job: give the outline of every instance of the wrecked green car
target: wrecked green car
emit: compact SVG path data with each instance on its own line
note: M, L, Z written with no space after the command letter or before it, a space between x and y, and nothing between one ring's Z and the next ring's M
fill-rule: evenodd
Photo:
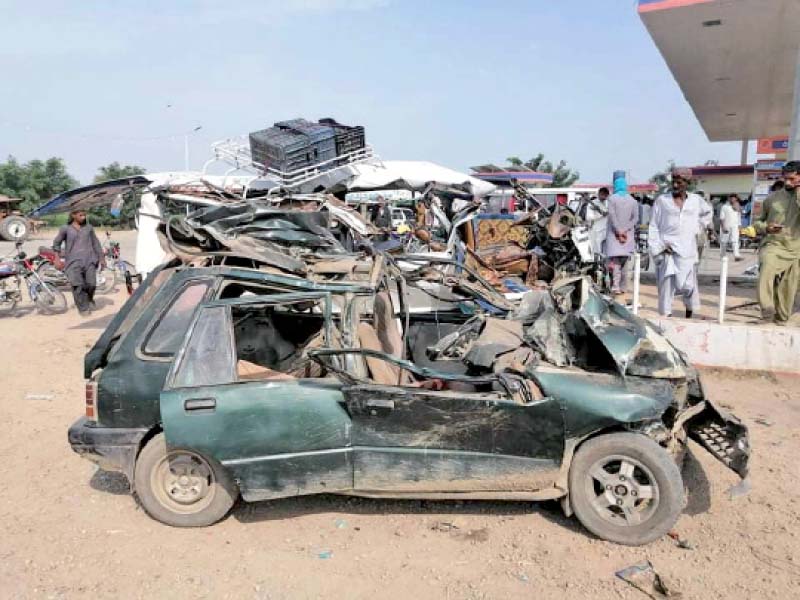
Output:
M168 268L150 276L114 320L86 358L87 414L69 429L72 449L106 468L124 472L143 507L152 517L172 526L207 526L224 517L239 497L249 501L322 493L395 498L519 500L561 500L563 508L601 538L628 545L646 544L668 533L683 509L684 492L680 466L688 438L694 439L743 478L747 475L749 451L747 427L706 398L696 371L651 325L599 294L585 279L577 278L529 292L511 303L488 292L479 298L476 284L445 281L437 292L436 271L403 275L403 282L367 274L352 282L357 264L347 274L316 281L236 267Z

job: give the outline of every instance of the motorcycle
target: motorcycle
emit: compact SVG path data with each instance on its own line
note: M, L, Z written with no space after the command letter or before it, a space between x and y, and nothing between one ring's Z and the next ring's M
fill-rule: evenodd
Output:
M8 260L0 260L0 314L11 314L15 309L18 302L22 300L23 281L30 299L42 313L54 314L63 312L67 310L67 300L63 293L53 285L45 281L38 275L34 263L21 249L22 242L17 242L15 254Z
M117 283L125 283L126 289L129 295L133 294L134 282L141 283L141 275L137 274L135 269L131 263L121 258L120 243L110 239L110 232L106 232L106 244L104 247L104 253L106 264L106 270L113 275L113 280L112 287Z
M96 290L100 293L107 293L113 291L117 283L125 282L128 286L128 278L125 273L130 270L131 266L120 258L120 243L110 240L110 233L106 232L107 241L103 248L106 266L98 270L96 274ZM70 284L64 272L64 262L59 253L50 247L40 246L37 256L33 258L37 272L43 281L60 288L69 288ZM129 289L129 294L133 290Z

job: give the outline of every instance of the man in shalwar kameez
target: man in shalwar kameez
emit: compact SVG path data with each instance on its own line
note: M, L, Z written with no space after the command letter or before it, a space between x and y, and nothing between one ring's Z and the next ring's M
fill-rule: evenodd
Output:
M690 318L700 305L700 294L697 282L697 267L698 261L697 234L710 223L712 216L708 211L701 197L687 191L692 176L689 169L677 168L672 171L672 191L658 197L654 203L649 228L648 240L650 252L655 261L658 292L658 310L660 315L666 317L671 316L673 299L676 295L682 298L686 311L686 318Z
M608 200L608 212L607 235L605 247L609 270L612 276L612 295L619 296L625 294L627 285L627 265L630 258L635 252L635 229L638 222L639 207L637 202L627 191L627 185L624 171L616 171L613 178L614 193Z
M754 223L755 230L761 234L766 234L759 253L759 272L758 297L764 321L786 326L791 317L800 279L800 161L790 161L783 166L784 188L773 192L764 202L760 215Z

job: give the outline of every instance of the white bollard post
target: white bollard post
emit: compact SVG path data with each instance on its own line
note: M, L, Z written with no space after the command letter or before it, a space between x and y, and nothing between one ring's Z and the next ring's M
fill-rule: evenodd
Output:
M634 253L634 260L633 289L632 310L633 314L638 315L639 308L640 286L641 262L641 257L640 253Z
M724 321L724 317L726 301L727 291L728 263L728 257L724 256L721 260L721 272L720 281L719 302L718 321L721 325Z

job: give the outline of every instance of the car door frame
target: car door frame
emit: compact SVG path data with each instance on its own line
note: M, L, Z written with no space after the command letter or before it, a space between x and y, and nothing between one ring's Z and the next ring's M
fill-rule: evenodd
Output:
M352 422L354 489L362 495L478 494L535 492L552 486L558 477L565 451L566 437L563 404L552 396L534 401L523 377L507 374L478 377L446 373L420 367L382 352L364 349L316 349L309 352L309 357L322 363L344 381L342 391ZM497 382L506 387L510 397L515 390L526 402L491 398L484 393L454 392L436 392L403 385L383 385L357 378L330 362L331 357L356 354L384 360L422 377L481 384ZM403 412L403 417L387 421L395 410ZM517 439L502 439L502 434L517 434Z
M211 301L199 305L168 374L160 400L162 423L168 448L191 450L216 461L231 472L245 500L249 501L322 492L350 491L353 481L350 442L350 419L344 408L339 383L315 379L277 380L239 380L235 372L236 353L231 312L233 306L272 305L309 301L321 301L323 308L325 340L330 340L332 333L332 299L330 291L286 293ZM217 351L228 354L231 370L226 381L203 381L201 385L189 385L180 378L199 325L209 311L220 311L230 338ZM314 428L306 426L313 421Z

